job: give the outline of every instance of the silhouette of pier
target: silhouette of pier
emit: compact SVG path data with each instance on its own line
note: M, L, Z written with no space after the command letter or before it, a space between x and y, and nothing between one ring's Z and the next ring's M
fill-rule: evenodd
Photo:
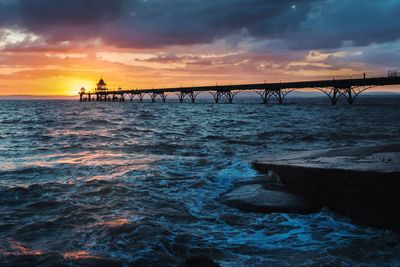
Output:
M213 96L215 103L219 103L224 97L228 103L232 103L236 95L241 92L254 92L260 95L263 103L268 104L273 97L281 105L286 97L291 91L302 89L316 89L326 94L329 98L332 105L336 105L340 99L344 99L348 104L353 104L357 96L368 89L379 86L400 85L400 71L389 71L386 77L371 77L367 78L364 73L363 78L347 79L338 79L290 82L268 83L243 84L188 87L165 88L151 89L124 89L108 90L103 79L100 80L95 90L87 93L83 87L80 92L80 101L84 102L99 101L122 102L128 100L132 102L136 97L142 103L145 95L149 95L152 102L156 102L157 99L161 99L165 103L169 94L177 94L179 102L183 102L187 97L194 104L199 94L203 92L208 92Z

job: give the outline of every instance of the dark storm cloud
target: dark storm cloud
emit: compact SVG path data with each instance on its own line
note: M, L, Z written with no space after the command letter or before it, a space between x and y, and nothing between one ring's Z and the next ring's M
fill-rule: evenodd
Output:
M0 0L0 26L25 29L44 37L49 41L68 41L80 38L90 38L95 37L101 27L106 24L115 20L123 14L123 0L79 0L81 1L70 0Z
M399 21L400 7L400 0L386 0L382 1L368 0L325 0L314 6L309 15L307 20L303 22L299 31L292 32L288 38L292 40L290 46L297 49L308 48L322 49L325 48L335 48L343 46L366 46L373 43L383 43L393 41L400 39L400 25Z
M20 0L18 3L21 21L24 25L33 27L44 28L51 26L86 25L96 23L104 23L116 19L122 12L121 0L85 0L81 1L67 0Z
M263 38L274 38L290 31L296 30L305 18L315 0L300 0L296 6L299 12L293 11L292 4L288 1L262 0L231 0L205 1L193 0L189 1L175 0L166 1L160 0L150 0L148 1L138 1L130 2L130 17L126 16L117 22L119 26L112 36L115 39L125 33L127 29L132 29L132 33L119 40L120 44L142 43L143 45L166 44L183 44L206 43L230 35L244 33L248 35Z
M114 19L122 13L122 0L78 0L80 1L72 0L0 0L0 11L3 18L0 22L4 24L8 24L19 23L25 26L36 28L37 27L47 27L57 25L61 26L76 25L84 25L98 22L100 23L105 21ZM11 21L7 21L7 19L11 19Z
M282 40L281 44L292 49L336 48L345 45L365 45L392 41L400 38L400 27L398 21L398 15L400 11L400 1L396 0L377 1L367 0L300 0L294 1L258 0L217 0L211 1L193 0L46 0L0 0L0 26L22 28L42 36L49 42L69 41L99 38L111 45L122 47L157 47L169 45L179 45L209 43L217 39L236 35L263 40Z

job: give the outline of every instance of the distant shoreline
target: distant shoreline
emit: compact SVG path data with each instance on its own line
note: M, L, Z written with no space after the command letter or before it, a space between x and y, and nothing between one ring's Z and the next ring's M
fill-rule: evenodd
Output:
M0 100L74 100L78 98L80 96L44 96L26 95L3 95L5 96L0 96Z

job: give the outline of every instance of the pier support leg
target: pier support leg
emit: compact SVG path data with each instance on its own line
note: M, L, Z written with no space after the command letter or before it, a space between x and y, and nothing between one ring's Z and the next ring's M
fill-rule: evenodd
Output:
M283 99L282 92L280 89L279 91L277 91L275 95L277 100L279 104L282 104L283 103Z
M144 102L143 101L144 94L141 94L140 92L139 97L140 103Z
M191 92L188 94L190 98L192 103L195 103L197 96L201 93L199 92L192 92L194 91Z
M228 92L224 92L226 93L224 94L230 104L232 104L235 96L237 95L238 91L226 91Z
M354 103L354 101L357 96L361 93L370 88L374 86L353 87L349 87L340 88L338 87L324 88L320 88L319 90L324 93L328 96L332 105L336 105L338 103L339 99L343 97L349 105L355 104Z
M353 105L356 98L359 95L363 92L373 87L375 87L375 85L370 85L372 86L355 86L347 88L346 87L347 92L345 93L348 93L343 95L346 97L348 104Z
M331 103L332 105L336 105L339 98L340 97L338 88L333 88L333 91L331 99Z
M183 92L177 93L178 98L180 103L183 103L186 96L190 96L189 97L192 103L195 103L195 101L200 92L188 91L190 92Z
M295 90L296 89L289 88L287 89L280 89L272 91L272 93L275 97L279 104L283 104L283 102L286 96L291 92Z
M216 104L218 104L220 99L222 95L222 92L218 91L214 92L210 92L213 96Z
M354 101L353 92L352 93L352 89L351 87L347 89L347 95L348 95L347 99L349 104L352 105Z
M262 99L263 103L264 104L268 104L270 99L274 94L274 91L272 90L267 89L263 90L257 90L256 93L259 94Z
M234 98L238 92L239 91L233 91L233 92L230 90L226 90L228 91L221 91L209 92L213 95L215 102L215 103L219 103L220 99L223 97L225 97L231 105L233 102Z
M177 94L180 104L181 102L182 104L186 95L186 93L182 92L178 93Z
M166 102L167 94L163 93L160 94L160 95L163 102L164 104Z
M167 96L163 93L153 92L151 95L151 101L152 103L156 102L157 97L160 96L163 102L165 103L165 101L167 98Z
M330 87L326 88L320 88L319 90L328 96L330 100L331 104L332 105L336 105L337 101L338 100L340 96L339 93L339 89L335 87Z

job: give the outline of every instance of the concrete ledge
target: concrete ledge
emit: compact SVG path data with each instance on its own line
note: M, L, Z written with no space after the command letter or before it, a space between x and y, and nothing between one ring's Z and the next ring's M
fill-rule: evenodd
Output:
M400 231L400 170L400 165L398 161L400 153L400 145L396 145L363 148L310 152L289 155L286 160L284 157L253 162L253 167L261 173L275 173L286 189L307 198L317 206L321 207L325 206L333 211L349 217L358 223L375 227L388 228ZM374 167L379 165L379 169Z

